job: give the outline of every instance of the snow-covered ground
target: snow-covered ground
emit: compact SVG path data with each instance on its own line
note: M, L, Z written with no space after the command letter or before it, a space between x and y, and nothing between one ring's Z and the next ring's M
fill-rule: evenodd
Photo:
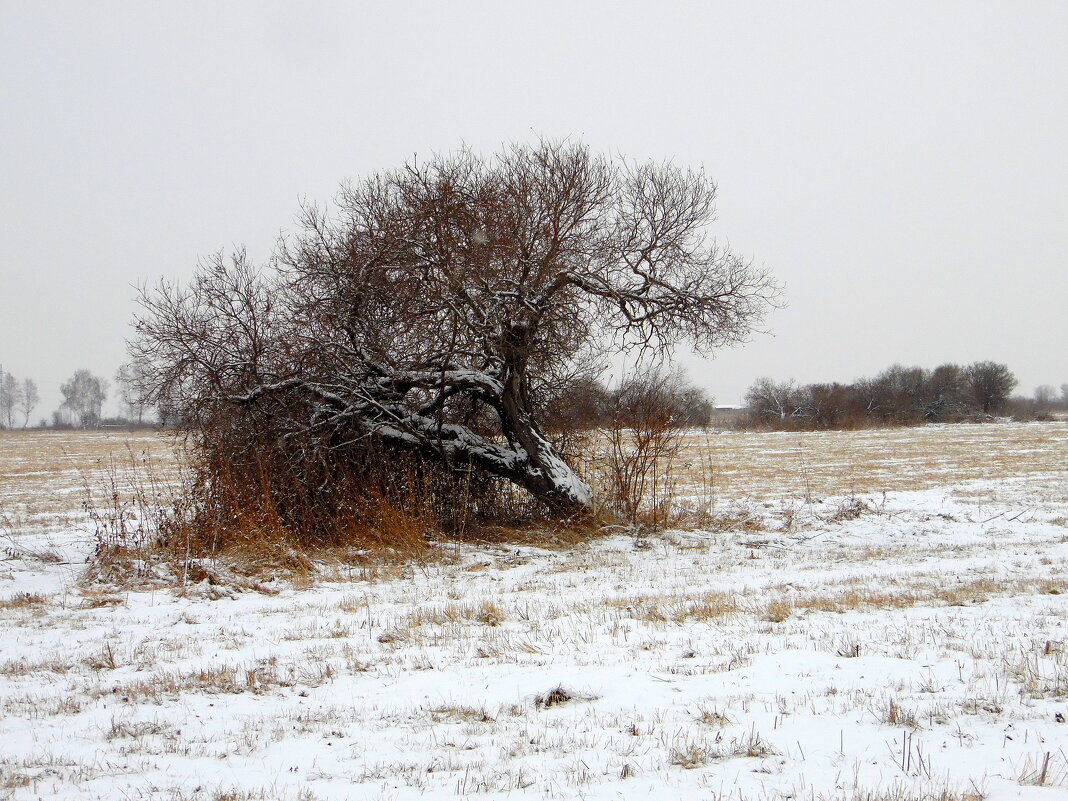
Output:
M695 438L686 464L691 490L715 502L716 521L707 530L604 538L567 550L511 546L444 546L442 560L335 574L306 588L277 585L277 593L188 591L114 592L80 582L91 538L76 521L84 466L63 478L44 456L40 471L14 455L15 437L0 441L0 497L7 522L0 571L0 798L243 799L581 798L586 799L1051 799L1068 797L1068 422L825 434L729 434Z

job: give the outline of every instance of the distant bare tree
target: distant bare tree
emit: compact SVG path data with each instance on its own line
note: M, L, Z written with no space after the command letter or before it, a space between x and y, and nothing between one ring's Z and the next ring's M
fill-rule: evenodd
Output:
M877 380L872 378L861 378L854 382L851 386L859 414L873 418L879 414L879 405L881 398L882 388Z
M1042 411L1048 411L1057 400L1057 391L1052 385L1042 385L1035 388L1033 398L1036 408Z
M98 424L101 418L102 405L106 399L107 384L105 380L93 375L89 370L83 368L76 371L70 379L60 386L64 398L63 407L76 417L82 427L90 427Z
M836 383L828 384L812 384L802 387L795 392L796 406L793 415L815 428L833 428L841 426L849 421L854 403L849 387Z
M969 388L964 371L959 365L948 363L937 367L931 372L924 412L926 418L933 421L948 421L958 419L967 412Z
M900 364L894 364L875 377L878 401L877 405L880 415L884 421L899 424L908 424L918 422L924 418L924 409L928 396L929 373L924 367L906 367Z
M149 400L164 405L209 448L223 430L232 441L269 442L301 488L327 488L331 468L344 463L344 451L372 442L462 471L471 470L515 483L559 513L590 509L592 492L543 433L539 415L578 359L621 349L660 355L682 340L704 352L743 341L777 296L770 276L708 237L717 188L701 173L663 164L635 164L594 156L581 144L545 142L533 147L512 146L487 159L468 151L407 165L342 188L335 217L312 207L303 212L303 233L282 243L273 269L261 272L239 252L228 265L221 256L204 264L188 289L163 284L144 294L132 354L144 367Z
M147 406L142 397L142 386L144 382L139 363L132 362L120 366L115 373L114 380L119 399L122 404L124 416L128 419L142 425Z
M675 390L680 424L685 427L706 429L710 426L715 409L715 400L704 389L683 379L676 385Z
M14 424L14 415L21 402L22 389L18 381L11 373L0 370L0 427L12 428Z
M989 361L979 361L966 367L964 373L975 404L985 414L995 414L1003 409L1017 383L1017 379L1006 365Z
M551 429L571 430L592 429L600 427L609 417L610 393L606 386L595 378L586 378L580 381L564 386L549 399L544 415L547 426Z
M793 380L778 383L767 377L763 377L756 380L746 392L745 402L751 414L760 419L783 421L794 414L800 404L799 389Z
M36 383L30 378L25 378L22 384L22 387L19 408L23 416L23 429L28 425L31 414L38 404L40 399Z

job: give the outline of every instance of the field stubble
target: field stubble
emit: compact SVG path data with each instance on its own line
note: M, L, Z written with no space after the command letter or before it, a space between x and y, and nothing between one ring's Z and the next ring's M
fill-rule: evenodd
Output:
M304 799L453 797L832 799L969 801L1043 796L1068 783L1068 665L1065 614L1068 609L1068 423L816 433L712 433L691 435L670 479L674 493L704 507L706 529L602 537L558 550L513 543L449 546L449 559L379 567L332 567L307 587L276 585L271 594L212 588L208 577L179 593L84 585L80 576L92 544L81 507L85 483L115 459L150 459L164 475L174 463L164 441L148 437L0 432L0 503L6 559L0 563L0 798Z

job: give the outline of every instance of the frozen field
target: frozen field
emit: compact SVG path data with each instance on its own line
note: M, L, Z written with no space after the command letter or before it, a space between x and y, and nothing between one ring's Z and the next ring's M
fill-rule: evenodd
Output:
M715 505L709 530L602 538L569 550L520 546L445 546L438 561L373 569L332 566L327 577L304 589L278 585L263 593L211 588L125 592L81 580L92 541L81 512L82 488L110 451L121 457L128 445L119 435L0 433L0 799L412 799L416 798L701 799L1057 799L1068 797L1068 422L835 433L711 434L692 437L681 465L681 489ZM139 437L128 448L157 454L166 470L167 448L153 437Z

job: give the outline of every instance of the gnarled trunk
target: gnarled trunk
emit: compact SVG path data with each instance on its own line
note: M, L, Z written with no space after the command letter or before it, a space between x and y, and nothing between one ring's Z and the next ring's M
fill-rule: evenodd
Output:
M557 512L571 515L588 511L592 504L593 493L591 487L581 479L540 431L529 409L519 374L513 372L504 384L498 411L503 432L520 456L520 472L510 479L522 486Z

